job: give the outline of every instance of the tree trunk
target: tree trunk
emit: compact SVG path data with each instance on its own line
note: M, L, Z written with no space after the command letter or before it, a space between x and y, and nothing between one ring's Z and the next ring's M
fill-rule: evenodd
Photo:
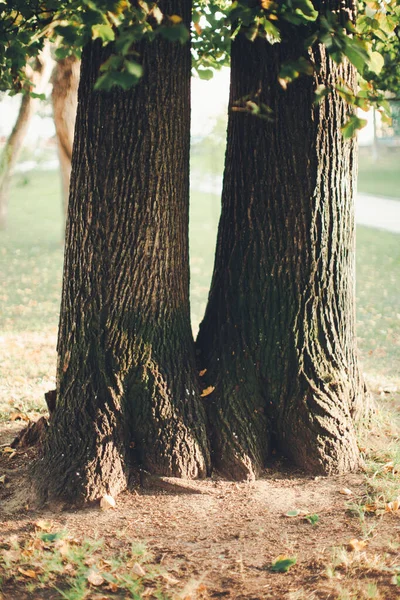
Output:
M188 228L191 54L189 45L172 44L158 37L155 41L139 48L146 74L133 90L125 92L114 87L110 92L93 92L93 85L108 54L96 40L83 51L66 236L64 275L58 347L57 398L43 457L38 466L37 486L42 497L59 497L76 502L92 500L106 493L115 494L126 486L126 475L130 450L136 463L155 474L195 478L206 476L209 458L190 321L189 297ZM181 14L185 23L190 24L190 3L183 0L168 0L163 5L166 14Z
M17 118L11 133L7 141L0 160L0 229L6 229L8 217L8 210L10 186L12 174L23 144L31 118L35 110L36 101L29 93L33 91L40 94L39 86L42 84L43 77L46 72L46 67L48 59L48 49L45 49L35 60L34 67L26 66L28 76L33 85L28 89L24 90Z
M206 369L205 386L216 386L207 403L214 463L219 470L235 478L254 477L264 464L272 445L302 468L314 473L342 473L356 469L360 463L354 424L355 416L364 412L364 388L357 362L355 327L355 284L353 195L356 169L355 140L343 140L340 128L346 120L348 108L336 93L315 106L313 94L317 83L335 83L342 77L351 88L355 86L355 70L348 64L338 67L328 59L322 47L316 47L312 57L320 71L318 76L301 78L284 91L277 81L280 61L296 56L296 41L271 46L261 38L251 43L240 34L232 46L230 106L238 99L248 97L273 109L273 120L262 120L238 111L230 111L222 204L213 279L208 304L197 342L201 369Z
M62 189L63 211L65 218L67 217L69 189L71 170L72 149L73 143L75 122L77 107L77 94L79 79L80 62L75 56L71 56L57 61L51 79L53 87L52 92L53 115L57 138L57 142L60 165L60 169Z

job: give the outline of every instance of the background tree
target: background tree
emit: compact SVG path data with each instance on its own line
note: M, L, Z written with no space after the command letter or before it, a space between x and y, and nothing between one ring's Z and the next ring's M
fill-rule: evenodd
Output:
M62 192L63 210L65 217L67 216L69 189L71 170L72 152L77 105L77 94L79 81L80 65L79 59L74 54L67 57L57 60L51 78L52 88L52 92L51 96L53 108L53 115L56 132L58 152L59 157Z
M7 225L10 183L13 171L21 151L22 147L31 118L34 113L37 102L35 95L39 95L46 83L48 75L48 67L50 59L49 52L48 46L41 53L25 66L24 70L30 81L24 86L17 118L13 128L8 138L0 158L0 229L5 229Z

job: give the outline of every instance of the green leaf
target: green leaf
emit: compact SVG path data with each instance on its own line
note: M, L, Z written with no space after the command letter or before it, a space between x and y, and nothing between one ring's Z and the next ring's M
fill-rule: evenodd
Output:
M319 520L319 516L316 514L309 514L311 515L306 515L305 518L313 526L317 524Z
M300 512L300 510L296 509L292 510L289 510L286 514L287 517L295 517L299 516Z
M57 532L55 533L42 533L40 536L41 540L47 542L52 542L62 537L61 533Z
M296 557L285 557L281 558L278 558L275 562L271 564L270 569L273 572L284 573L288 572L291 567L295 565L297 561Z
M201 80L209 80L213 78L214 72L212 69L197 69L197 72Z
M124 63L125 69L132 75L138 79L142 78L143 72L143 66L138 63L134 61L130 60L125 60Z
M189 31L183 23L177 23L179 24L169 25L163 26L159 28L159 32L163 37L171 42L179 42L182 44L186 43L189 39L190 35Z
M97 24L92 26L92 38L96 39L100 38L104 42L109 42L115 40L115 34L112 28L109 24Z
M369 69L376 74L380 73L383 67L385 62L384 57L381 53L377 52L372 52L370 56L370 60L368 66Z
M351 115L349 119L342 128L342 134L345 139L348 139L354 137L357 131L361 129L367 125L367 120L361 119L355 115Z

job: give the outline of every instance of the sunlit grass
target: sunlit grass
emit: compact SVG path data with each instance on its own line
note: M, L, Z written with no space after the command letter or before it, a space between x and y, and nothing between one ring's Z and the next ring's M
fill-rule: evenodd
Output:
M400 199L400 150L381 152L376 162L374 161L370 152L365 149L360 153L359 166L358 190L363 193L381 196L385 196Z

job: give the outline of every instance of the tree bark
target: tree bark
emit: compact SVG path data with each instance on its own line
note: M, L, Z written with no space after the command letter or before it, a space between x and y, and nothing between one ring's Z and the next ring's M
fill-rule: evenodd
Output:
M342 79L353 88L356 84L354 68L347 64L338 67L327 58L323 47L316 47L310 57L316 64L319 76L300 78L284 91L278 82L278 70L282 60L294 58L298 52L295 39L271 46L261 38L252 43L240 34L232 45L230 107L240 98L249 98L273 108L273 120L262 120L239 111L230 110L221 215L212 284L205 316L200 328L197 344L201 369L207 369L204 378L206 386L215 386L215 390L207 399L213 462L222 473L238 479L255 477L263 466L273 446L299 466L313 473L342 473L356 469L360 463L355 431L355 420L366 412L364 385L358 368L355 331L355 284L353 198L356 169L356 148L354 140L343 140L340 128L347 119L348 107L336 93L328 97L318 105L314 105L314 91L317 83L335 83Z
M46 67L48 59L48 52L46 48L35 60L33 67L27 65L26 70L32 84L29 89L25 89L22 95L21 102L17 118L11 133L7 141L0 160L0 229L6 229L7 225L8 216L9 194L12 174L23 144L31 118L35 110L36 101L29 93L33 91L40 93L39 87L42 83L43 76L46 72Z
M209 457L190 322L189 297L188 227L191 56L189 45L174 44L159 38L139 48L145 72L144 77L135 88L127 92L114 88L109 92L94 92L93 85L108 54L96 40L83 51L67 225L63 288L58 345L57 395L43 457L38 466L37 487L42 497L59 497L75 502L92 500L106 493L114 494L125 487L129 460L155 474L195 478L205 476L209 466ZM190 24L190 3L183 0L167 0L162 7L167 14L181 14L185 23Z
M51 81L53 86L52 95L53 115L57 138L57 142L60 165L60 170L62 189L63 213L66 219L67 215L69 190L71 171L72 150L77 106L77 94L79 81L80 61L74 56L70 56L66 58L57 61L52 76Z

